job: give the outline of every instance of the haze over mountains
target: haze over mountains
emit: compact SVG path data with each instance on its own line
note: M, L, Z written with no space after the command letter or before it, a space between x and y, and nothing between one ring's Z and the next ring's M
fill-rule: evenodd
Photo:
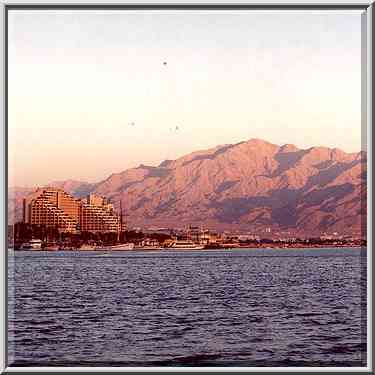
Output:
M195 152L174 160L167 160L156 166L141 165L110 176L103 181L93 184L70 180L51 183L50 185L58 186L78 197L94 192L109 197L118 209L121 200L131 226L159 226L180 227L190 224L203 225L210 228L262 232L266 227L273 231L293 231L302 234L315 234L334 231L345 234L360 235L366 228L366 168L367 156L366 152L346 153L336 148L314 147L307 149L300 149L293 145L278 146L259 139L251 139L237 144L221 145L211 149ZM8 207L9 223L22 219L22 197L34 189L10 188Z

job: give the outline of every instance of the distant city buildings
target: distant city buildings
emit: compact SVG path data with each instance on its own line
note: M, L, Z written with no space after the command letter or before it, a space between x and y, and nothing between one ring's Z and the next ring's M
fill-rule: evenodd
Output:
M105 198L94 194L90 194L84 199L79 199L75 198L60 188L50 187L45 188L40 188L23 200L23 222L28 224L41 225L58 228L59 232L75 233L80 232L118 232L124 228L120 227L120 218L115 212L112 204Z
M75 232L79 230L80 202L79 200L73 197L61 189L55 188L39 188L33 193L26 197L23 201L23 222L28 224L43 225L50 227L58 227L60 232Z
M82 201L80 207L80 213L79 222L80 230L94 233L99 232L117 232L124 229L120 227L120 223L118 215L114 211L113 204L109 203L107 199L103 197L93 194L88 194L86 201Z
M67 242L71 247L79 246L83 243L104 243L108 244L130 242L138 249L167 248L186 246L190 248L207 248L212 249L242 247L293 247L346 246L366 246L366 240L336 232L328 233L324 232L308 238L287 230L274 231L267 227L258 232L243 232L239 229L230 231L221 231L205 228L201 225L189 225L172 228L153 226L146 228L134 227L127 231L122 219L122 205L120 201L120 215L115 211L113 205L107 198L92 193L80 199L74 197L62 189L53 187L47 187L38 189L23 199L23 222L8 226L8 244L17 243L19 247L25 240L37 239L44 244L57 242L64 248Z
M216 231L203 228L203 226L194 226L190 225L184 229L180 229L180 230L176 232L172 231L174 233L173 237L178 240L186 240L191 241L196 244L203 245L207 245L222 242L222 238L220 234Z

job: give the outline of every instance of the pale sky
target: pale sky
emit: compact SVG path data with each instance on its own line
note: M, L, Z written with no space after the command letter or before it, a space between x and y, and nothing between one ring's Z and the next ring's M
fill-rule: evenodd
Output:
M95 182L139 164L156 165L166 159L173 159L201 149L258 138L280 145L291 143L301 148L316 146L338 147L347 152L361 151L361 11L78 11L13 11L9 13L9 186L42 185L55 180L73 179Z

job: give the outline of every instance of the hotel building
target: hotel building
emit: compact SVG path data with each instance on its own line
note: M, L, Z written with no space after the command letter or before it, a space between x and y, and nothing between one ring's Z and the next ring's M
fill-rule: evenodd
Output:
M48 187L38 189L23 200L23 221L26 223L43 225L57 227L60 232L67 232L74 233L86 231L91 232L119 232L119 217L114 211L113 205L108 202L107 199L94 194L90 194L83 200L75 198L60 188Z
M82 201L80 208L79 220L80 226L81 231L94 232L118 232L120 229L120 224L118 215L114 211L113 204L110 204L106 198L93 194L89 194L86 199L86 201Z

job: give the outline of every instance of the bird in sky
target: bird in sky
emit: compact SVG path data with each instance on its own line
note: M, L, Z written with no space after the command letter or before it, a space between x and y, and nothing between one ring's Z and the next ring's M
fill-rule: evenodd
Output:
M179 131L180 127L179 129L179 126L174 127L176 128L171 128L168 130L176 132Z

